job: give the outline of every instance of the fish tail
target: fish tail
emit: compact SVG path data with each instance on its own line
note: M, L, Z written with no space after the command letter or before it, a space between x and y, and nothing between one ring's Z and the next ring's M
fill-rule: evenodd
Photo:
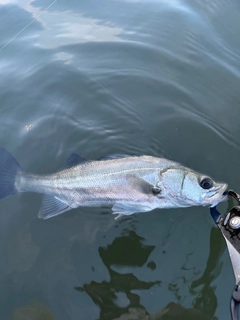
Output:
M5 148L0 148L0 199L7 197L18 192L15 185L16 176L17 174L20 170L20 166L16 159L14 158L12 154L8 152Z

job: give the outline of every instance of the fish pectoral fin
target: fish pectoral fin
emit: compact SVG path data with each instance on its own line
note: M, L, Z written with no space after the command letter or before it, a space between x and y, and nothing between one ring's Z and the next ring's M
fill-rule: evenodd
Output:
M68 204L59 199L52 196L46 195L44 195L43 198L41 207L38 214L38 217L43 219L47 219L58 215L63 213L64 212L69 210L72 209L72 208L68 206Z
M143 179L134 174L127 174L126 177L128 181L130 186L134 189L139 191L145 194L147 194L151 195L155 194L155 187L151 184ZM157 193L160 193L160 189L159 192Z
M129 203L129 201L119 201L114 204L112 208L113 214L128 215L130 215L137 212L144 212L151 211L153 208L150 206L139 203ZM139 197L144 194L145 195L153 196L154 192L154 186L148 182L134 174L127 174L126 177L128 181L130 188L134 189L134 190L139 192Z
M112 208L113 214L126 215L130 215L137 212L144 212L151 211L152 209L151 207L139 204L135 204L129 203L126 201L122 201L120 202L116 202L113 206Z

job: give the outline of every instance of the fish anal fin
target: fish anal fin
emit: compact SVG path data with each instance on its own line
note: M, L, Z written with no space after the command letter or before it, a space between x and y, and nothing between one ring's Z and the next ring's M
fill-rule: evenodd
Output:
M126 201L119 201L114 204L112 208L113 214L126 215L130 215L137 212L144 212L151 211L152 209L151 207L144 205L136 203L137 204L130 203Z
M67 204L59 199L60 198L55 198L54 196L44 195L43 198L41 207L39 211L38 216L39 218L46 219L62 214L62 213L71 209L73 209L67 205L69 204Z

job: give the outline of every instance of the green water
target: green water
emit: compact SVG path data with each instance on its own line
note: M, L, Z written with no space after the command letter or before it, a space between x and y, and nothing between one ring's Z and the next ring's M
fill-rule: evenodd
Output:
M227 182L232 189L240 190L239 162L240 148L239 138L240 100L239 82L240 78L240 3L236 0L171 0L114 0L57 1L4 0L0 4L0 144L12 152L24 168L37 174L57 171L72 151L90 159L113 153L142 154L165 157L207 174L218 180ZM192 208L154 211L114 220L112 214L97 208L79 208L45 221L39 220L37 216L42 196L31 193L16 195L0 202L0 319L27 320L123 320L142 319L147 320L230 319L229 301L235 281L225 244L210 216L208 208ZM227 203L218 207L225 213Z

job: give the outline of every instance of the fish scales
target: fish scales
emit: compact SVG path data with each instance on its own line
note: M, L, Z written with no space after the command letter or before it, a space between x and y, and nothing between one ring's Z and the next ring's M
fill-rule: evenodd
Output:
M140 177L145 179L148 183L155 185L157 181L158 173L162 169L172 166L176 163L157 158L146 156L141 157L134 157L119 159L96 161L91 161L86 163L80 164L75 167L64 170L51 175L42 176L30 174L31 175L21 174L17 186L18 191L34 191L39 192L40 188L49 194L66 198L70 197L75 199L76 204L91 205L95 203L103 202L103 205L109 205L118 200L127 200L142 201L149 200L149 195L139 196L139 190L134 189L128 179L129 174L136 174Z
M0 199L18 192L36 192L45 194L39 216L45 219L51 217L80 206L87 206L112 207L113 213L129 215L133 213L150 211L156 208L172 208L202 205L213 205L227 199L225 192L228 184L216 182L210 178L171 160L149 156L112 156L106 159L88 161L73 153L67 160L63 169L53 174L41 175L25 172L20 166L13 156L5 149L1 148L0 153Z

